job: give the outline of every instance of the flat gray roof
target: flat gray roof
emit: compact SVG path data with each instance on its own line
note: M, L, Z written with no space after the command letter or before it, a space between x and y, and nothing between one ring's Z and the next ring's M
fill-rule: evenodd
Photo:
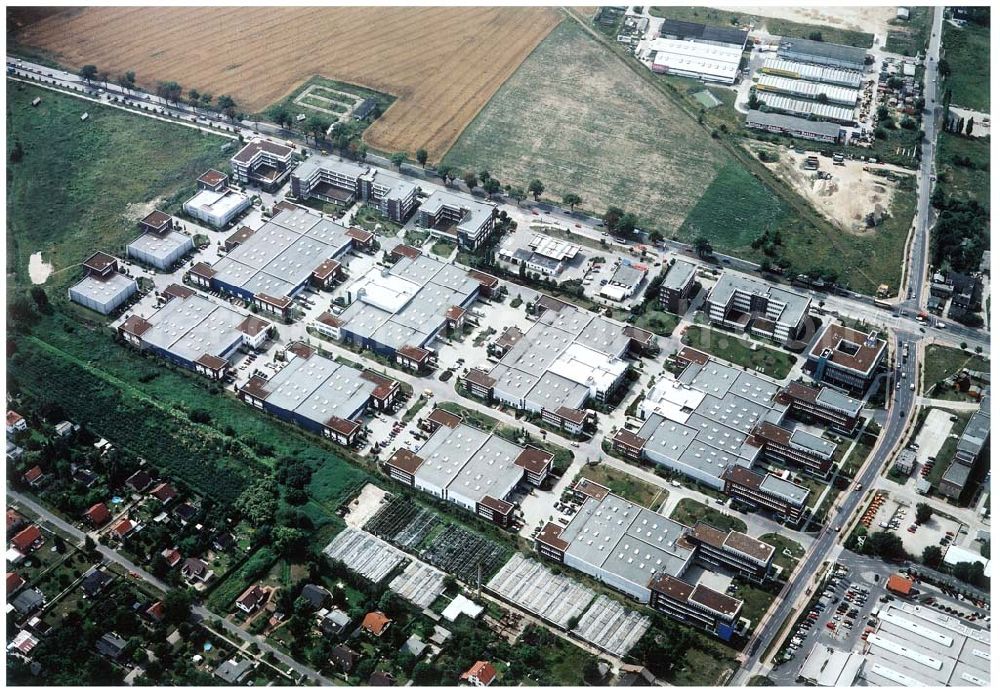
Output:
M748 294L767 298L771 301L783 303L784 307L778 316L777 321L794 326L801 322L808 309L811 300L808 296L779 287L771 285L761 280L740 275L728 271L723 273L709 295L709 302L721 304L726 304L733 293L739 290Z
M816 398L816 403L839 411L856 417L860 412L863 406L863 402L853 398L841 391L830 387L822 387L819 392Z
M867 53L867 49L820 41L789 37L782 37L779 46L779 53L788 52L821 58L827 58L864 65Z
M840 125L826 121L812 121L805 118L773 112L766 112L758 110L749 110L745 123L749 127L770 127L785 130L811 133L827 137L838 138L842 129Z
M194 248L193 238L171 229L167 234L161 236L148 233L144 233L130 243L127 248L164 262L179 250L187 251Z
M618 285L626 287L633 287L639 284L643 278L646 272L629 265L621 264L612 276L610 280L610 284Z
M348 177L357 178L368 172L369 167L347 160L332 156L311 156L293 170L292 176L301 179L310 179L317 171L324 170L338 173Z
M819 453L825 457L831 457L834 453L836 449L836 444L800 428L795 428L792 433L789 439L790 443L800 448Z
M302 417L322 425L332 417L351 420L366 406L374 387L373 383L363 378L357 369L314 354L307 359L294 354L290 361L269 380L265 387L271 392L264 401L274 407L293 412Z
M192 363L205 354L224 358L243 338L242 332L237 328L248 316L229 307L218 304L199 294L194 294L188 297L175 299L146 319L153 326L141 336L144 342Z
M663 286L668 288L679 289L683 288L696 273L697 269L696 265L682 259L676 259L668 271L663 281Z
M467 211L462 220L457 226L459 230L473 234L487 220L492 216L495 206L491 204L481 202L473 198L446 191L437 190L420 206L419 210L435 216L444 208Z
M772 494L796 505L802 505L808 497L809 493L808 489L798 485L791 481L767 473L760 485L760 490Z
M103 303L114 297L120 292L131 286L135 285L136 281L120 273L115 273L105 279L101 279L96 276L90 275L85 277L71 289L96 302Z

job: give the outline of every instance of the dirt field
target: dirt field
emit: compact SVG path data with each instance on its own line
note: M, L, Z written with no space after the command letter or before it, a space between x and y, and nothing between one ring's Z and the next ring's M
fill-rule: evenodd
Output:
M696 123L573 22L566 21L550 34L467 128L444 160L462 170L486 168L503 182L524 187L537 176L545 186L544 198L559 201L565 193L576 193L584 199L580 208L602 214L610 204L632 211L666 233L675 232L729 156Z
M802 166L807 156L817 153L799 154L787 148L752 143L747 147L753 152L765 149L779 154L780 161L765 165L779 178L791 184L798 193L811 203L831 221L842 229L855 234L874 234L874 228L868 229L865 225L865 216L879 206L884 210L890 210L895 190L894 183L865 171L866 164L860 161L846 160L843 166L833 166L830 158L820 157L820 171L831 173L832 179L817 179L815 171L804 170ZM892 169L907 173L913 173L887 165L879 165L880 168Z
M896 17L896 6L860 7L797 7L749 6L734 7L715 6L719 9L773 17L807 24L826 25L846 29L874 33L884 38L889 30L889 21Z
M559 21L559 12L549 9L493 8L132 8L69 9L30 23L18 32L16 42L50 53L55 60L71 68L90 63L114 76L133 69L142 87L152 87L159 81L177 80L184 88L231 95L244 111L261 111L316 74L386 92L398 97L388 111L364 133L366 142L377 150L414 152L419 146L427 149L433 162L446 152L471 119Z

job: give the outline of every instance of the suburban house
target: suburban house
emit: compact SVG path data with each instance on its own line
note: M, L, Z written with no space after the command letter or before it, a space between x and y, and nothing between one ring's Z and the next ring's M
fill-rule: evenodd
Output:
M237 598L236 603L237 608L247 614L251 614L260 609L267 600L270 593L256 583L249 587Z
M461 676L461 680L469 683L474 686L489 686L497 678L497 672L490 662L484 661L477 661L467 670Z
M19 532L11 538L10 543L12 547L22 554L27 555L39 548L44 542L44 538L39 527L33 524L27 527Z
M188 558L184 563L181 569L181 575L189 584L206 583L211 577L213 573L209 568L206 562L197 558Z
M6 427L7 435L13 435L14 433L26 430L28 426L25 418L15 411L11 410L7 410Z
M385 614L380 611L367 613L362 622L362 629L374 636L378 637L382 635L391 622L391 620Z
M84 517L90 525L96 528L104 525L110 518L110 513L106 504L102 502L92 506L84 513Z

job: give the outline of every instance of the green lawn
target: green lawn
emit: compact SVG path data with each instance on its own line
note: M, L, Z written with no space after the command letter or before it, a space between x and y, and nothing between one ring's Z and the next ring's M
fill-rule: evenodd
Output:
M678 228L716 174L731 157L699 125L645 78L571 19L554 28L468 126L443 160L462 171L486 168L503 183L525 187L536 176L545 185L544 199L556 201L569 192L582 196L581 210L603 213L609 205L617 205L638 215L645 230L658 229L669 236Z
M605 486L615 494L647 508L651 507L655 501L657 507L663 503L667 496L667 492L661 487L634 477L616 469L603 465L585 466L578 478L586 478Z
M893 19L888 23L894 27L889 32L886 39L884 48L886 51L907 56L915 56L926 49L928 42L932 20L931 7L909 6L910 16L908 20Z
M938 185L942 187L948 197L963 199L975 199L988 208L990 200L990 139L965 137L942 131L939 138L937 151Z
M138 209L155 201L168 212L178 212L184 199L195 191L195 179L208 168L227 169L232 150L223 153L222 147L236 142L189 128L127 114L123 111L27 85L7 81L8 140L7 261L8 282L16 286L27 285L28 257L39 250L54 269L45 286L51 295L62 294L80 275L76 267L98 248L120 255L125 244L137 236ZM24 155L18 163L11 163L9 155L18 143ZM29 105L36 96L42 99L38 107ZM88 121L79 120L84 112L89 113Z
M756 372L759 368L765 375L778 379L785 379L795 362L794 356L765 346L758 342L756 350L750 349L751 341L735 337L698 325L690 325L685 330L682 339L683 343L692 347Z
M698 7L671 7L652 7L649 12L654 16L718 26L735 27L752 24L757 30L765 26L769 34L799 38L813 38L814 32L820 32L822 40L829 43L836 43L865 48L871 48L873 44L873 34L834 27L825 24L807 24L760 15Z
M746 525L742 520L705 505L698 501L690 498L684 498L678 502L670 517L680 523L692 527L699 522L703 522L718 529L725 531L733 530L746 533L747 529Z
M973 371L990 373L990 359L985 357L947 346L935 345L928 345L925 350L923 366L923 383L925 390L940 382L964 368ZM934 394L934 398L946 399L959 401L964 400L961 395L952 390L942 390Z
M990 113L990 62L987 58L990 54L990 29L970 23L959 29L946 21L943 26L942 59L947 61L951 71L944 88L952 90L951 104Z
M433 244L431 248L431 252L442 257L448 257L456 249L455 244L443 239L438 238Z
M637 327L645 329L662 336L670 336L680 321L680 317L674 314L660 310L650 310L640 315L633 323Z
M454 402L442 402L437 404L437 407L449 412L462 418L464 422L480 429L489 431L496 427L499 422L496 418L487 415L479 411L468 409Z
M402 226L383 215L376 209L369 206L362 206L352 219L352 224L368 231L375 232L381 236L393 237Z
M774 601L775 595L761 588L746 582L740 581L739 586L735 593L736 598L744 601L741 616L749 621L751 625L755 627Z
M783 567L782 579L787 579L795 569L805 552L803 548L799 543L779 534L773 533L768 533L759 537L760 540L771 545L776 549L773 563ZM794 556L794 560L783 553L786 549Z

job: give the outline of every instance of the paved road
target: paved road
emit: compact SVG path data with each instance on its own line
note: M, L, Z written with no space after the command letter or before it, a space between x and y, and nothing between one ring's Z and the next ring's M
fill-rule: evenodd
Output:
M193 606L191 612L201 620L212 620L219 621L227 631L248 643L255 643L261 651L271 652L276 660L317 683L326 686L331 686L335 684L309 667L305 666L271 646L259 637L251 635L227 619L219 616L201 606ZM7 496L23 507L31 510L32 514L74 539L83 540L86 534L57 515L18 492L8 491ZM174 589L117 552L94 539L98 551L107 559L123 567L126 571L137 574L144 581L164 592Z
M838 539L838 530L846 526L878 476L882 465L889 460L894 450L900 445L916 406L916 393L901 385L900 389L890 388L891 402L886 422L876 446L855 480L861 484L861 490L849 489L835 509L831 524L822 531L816 543L808 551L795 576L782 590L772 612L759 626L750 643L751 654L734 677L733 684L745 684L753 674L766 673L770 668L769 664L759 664L760 651L766 651L788 618L797 610L821 563L834 558ZM934 156L935 117L923 119L927 141L924 145L919 182L919 199L915 233L910 254L909 281L914 297L906 306L915 307L924 287L927 255L926 247L930 223L930 196ZM928 60L935 68L926 70L926 93L928 106L935 97L936 62L940 45L942 7L934 10L933 34L928 52ZM920 352L917 345L922 335L901 331L894 336L897 355L903 346L909 346L908 370L918 374Z

